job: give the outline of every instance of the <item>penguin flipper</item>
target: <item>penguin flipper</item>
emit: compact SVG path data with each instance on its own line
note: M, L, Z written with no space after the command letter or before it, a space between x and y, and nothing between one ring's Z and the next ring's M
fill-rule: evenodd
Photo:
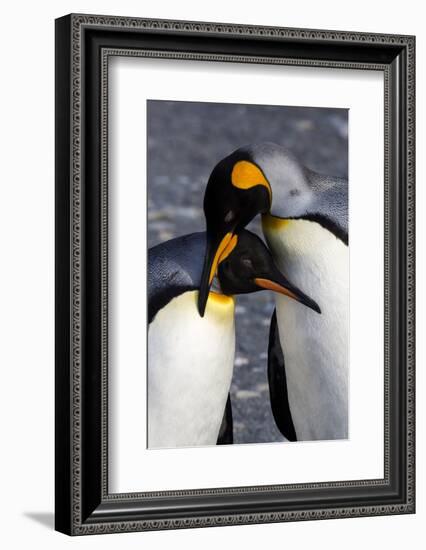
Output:
M271 407L276 424L281 433L290 441L297 441L296 433L289 405L284 357L280 341L279 332L276 315L275 309L271 319L268 350L268 377Z
M217 445L233 444L233 423L232 408L230 394L228 396L222 421L217 441Z

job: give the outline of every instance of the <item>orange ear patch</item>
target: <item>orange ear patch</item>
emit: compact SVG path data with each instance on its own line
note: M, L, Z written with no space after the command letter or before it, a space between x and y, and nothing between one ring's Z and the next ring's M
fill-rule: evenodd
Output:
M231 178L232 185L241 189L248 189L258 185L262 185L266 187L269 193L271 200L272 198L272 194L270 185L260 169L256 165L251 162L242 160L237 162L234 166L232 171Z

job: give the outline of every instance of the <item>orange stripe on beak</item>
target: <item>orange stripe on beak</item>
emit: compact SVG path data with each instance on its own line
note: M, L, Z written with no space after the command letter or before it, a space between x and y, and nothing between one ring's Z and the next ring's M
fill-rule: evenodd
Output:
M238 239L237 235L233 235L233 234L229 232L224 236L217 249L214 258L210 272L209 279L209 284L211 284L217 270L217 268L220 262L225 260L236 246Z
M255 278L255 282L259 287L270 290L274 291L287 296L298 301L300 301L299 297L298 297L286 288L274 282L267 279L259 278Z

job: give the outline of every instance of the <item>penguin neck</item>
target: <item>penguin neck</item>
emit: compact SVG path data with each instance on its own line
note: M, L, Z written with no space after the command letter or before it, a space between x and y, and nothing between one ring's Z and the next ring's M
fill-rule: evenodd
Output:
M320 222L313 219L295 218L281 218L268 214L262 215L262 225L263 231L268 242L275 257L276 261L280 261L283 257L287 257L293 261L297 258L311 264L315 263L319 267L323 262L330 266L329 258L329 254L332 249L343 251L338 255L346 258L348 251L348 246L339 236L329 229L323 226ZM336 268L335 261L330 267L333 272ZM288 266L279 266L291 268L290 262Z
M213 279L210 289L210 292L221 295L223 295L223 294L219 279L217 275L218 274L216 274Z
M209 294L208 300L213 303L220 303L224 305L231 304L235 303L235 299L233 295L224 294L221 287L219 279L216 274L213 279Z
M209 294L206 307L206 313L209 309L208 313L212 316L220 317L225 316L234 315L235 300L233 296L229 296L221 293L218 293L214 291L210 291Z
M332 233L316 222L302 219L282 219L267 215L262 218L263 231L274 258L280 270L304 292L317 302L323 313L331 309L344 308L346 312L348 305L349 281L349 250L347 245Z

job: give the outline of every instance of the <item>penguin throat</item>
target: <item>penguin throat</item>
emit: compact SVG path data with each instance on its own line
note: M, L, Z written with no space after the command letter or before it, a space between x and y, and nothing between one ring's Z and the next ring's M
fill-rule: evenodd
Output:
M216 294L223 295L219 279L218 278L216 274L213 279L210 291Z
M226 306L226 308L229 306L234 306L235 301L233 295L228 295L223 293L219 280L217 276L215 276L210 289L208 303L210 304L214 304L221 307Z

